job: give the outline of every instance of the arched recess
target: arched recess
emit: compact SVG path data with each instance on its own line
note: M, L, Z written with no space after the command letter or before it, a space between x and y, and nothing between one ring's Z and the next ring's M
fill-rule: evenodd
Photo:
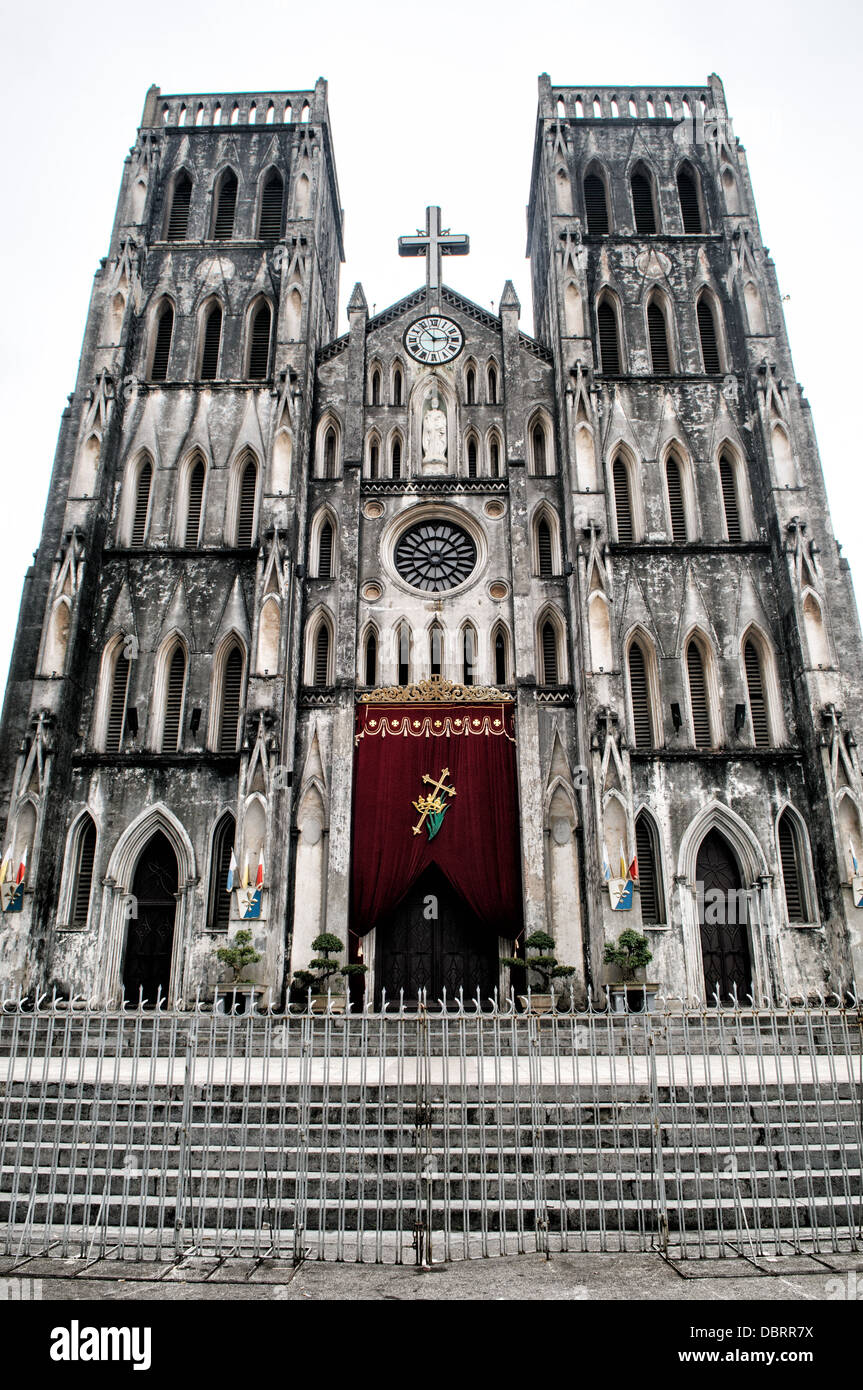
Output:
M669 375L675 370L677 356L674 329L674 317L670 303L664 291L655 286L648 293L645 306L646 326L652 371L654 375Z
M780 809L776 819L776 843L786 920L791 925L804 925L817 924L818 918L817 903L814 887L815 880L809 838L803 817L789 802Z
M121 338L126 306L126 297L122 290L118 289L106 307L105 320L108 340L114 344L118 344ZM121 283L125 286L125 277Z
M575 444L579 486L581 490L595 492L598 488L598 477L596 463L596 454L593 429L587 422L580 422L576 428Z
M624 342L620 304L616 293L605 287L599 295L597 302L597 339L599 351L599 371L605 375L620 375L624 369Z
M175 320L175 307L171 298L164 294L156 302L150 316L150 348L148 372L149 379L154 382L166 381L168 375Z
M863 818L858 803L847 788L841 788L837 797L837 814L840 838L840 851L845 869L845 881L850 882L856 871L851 856L852 850L859 866L863 861Z
M279 430L276 435L273 448L271 480L271 488L273 493L280 495L290 493L292 488L292 467L293 441L291 431L285 427Z
M557 168L555 175L556 209L558 214L571 216L573 211L572 191L569 174L566 168L562 165Z
M771 434L771 441L776 481L778 486L788 488L796 486L797 482L796 471L788 435L782 426L775 425Z
M267 815L265 799L258 793L254 793L246 799L243 811L242 828L242 856L237 858L244 875L247 863L249 868L250 882L254 882L260 856L266 845Z
M259 460L253 450L247 446L238 453L231 466L229 481L225 532L228 545L248 549L254 545L258 526Z
M39 672L44 676L60 676L64 674L71 620L71 602L67 595L61 595L54 603L49 621Z
M362 630L358 650L358 668L357 677L360 684L370 687L374 687L380 684L379 671L380 634L376 624L370 620Z
M678 440L671 440L662 452L662 465L665 482L666 515L669 535L674 542L681 543L696 538L698 533L695 492L691 462L688 453Z
M498 687L512 683L513 678L511 657L512 649L511 639L507 626L503 620L499 619L493 625L490 635L490 647L491 667L494 685Z
M394 655L396 674L396 683L401 686L407 685L411 682L412 668L412 635L409 623L405 620L400 620L395 624L393 632Z
M309 578L333 579L337 576L339 548L339 533L338 522L335 511L328 506L322 506L314 515L309 533Z
M741 660L745 687L747 691L751 730L756 748L782 745L785 735L780 682L778 677L776 655L773 645L764 632L755 624L750 624L741 641Z
M686 160L677 170L677 188L683 231L687 234L701 234L705 229L706 224L704 216L702 193L700 180L694 167Z
M296 286L289 291L287 298L285 323L286 327L286 337L288 341L297 341L301 338L303 305L302 294Z
M76 463L72 484L70 491L71 495L90 497L95 494L101 451L101 438L96 432L90 434L80 449Z
M401 429L395 429L389 434L388 443L389 467L388 472L390 477L399 478L406 476L406 461L403 435Z
M390 394L390 401L393 406L400 407L404 405L405 399L405 382L404 367L400 358L395 358L391 365Z
M639 625L626 638L627 673L630 702L631 737L636 750L644 750L661 747L663 742L661 690L657 657L653 638Z
M811 589L804 592L803 599L803 612L804 626L809 654L809 660L811 668L824 669L832 667L833 663L830 642L820 600Z
M294 892L294 914L292 948L292 968L296 970L307 966L313 957L312 942L324 928L326 919L325 909L327 881L328 847L328 817L325 790L317 779L311 779L301 790L297 815L298 843L297 847Z
M383 373L381 363L375 359L369 366L367 401L370 405L379 407L382 403L382 391Z
M635 817L635 832L638 879L642 926L657 926L667 923L666 899L664 887L665 879L663 865L662 840L655 818L645 807Z
M321 604L312 613L307 621L304 648L305 655L304 670L304 683L308 686L328 687L334 683L335 660L335 631L333 619L328 609Z
M654 235L660 230L659 211L656 190L656 181L651 171L643 160L639 160L631 171L630 178L630 188L635 230L637 235Z
M137 179L134 185L132 192L131 219L134 224L139 225L143 222L145 205L146 205L147 185L143 179Z
M279 668L280 637L281 631L281 604L279 596L270 594L263 603L260 612L256 661L256 671L260 676L275 675Z
M295 217L299 220L305 219L309 216L311 192L311 185L308 177L304 171L299 175L295 188Z
M739 187L737 179L729 164L723 162L720 179L727 212L731 215L738 215L742 212Z
M365 452L365 476L372 478L377 478L381 476L381 465L382 449L381 438L377 431L371 431L367 437Z
M583 301L577 286L573 280L566 283L564 294L564 306L566 335L572 337L583 337L585 333Z
M712 644L708 636L698 628L694 628L688 634L683 644L684 665L688 698L690 734L694 747L706 751L722 745L722 723L720 715L719 693L715 659Z
M608 182L604 169L597 162L592 162L586 169L583 182L583 192L587 230L589 235L601 235L609 233L611 224Z
M185 828L171 810L161 801L141 812L122 834L110 856L104 880L103 912L106 944L98 993L109 1003L115 1002L121 994L122 972L128 930L135 920L130 914L134 882L142 855L153 837L162 834L176 857L177 872L176 906L173 927L173 950L167 994L169 1006L181 998L184 973L189 951L189 938L193 917L192 911L197 873L194 849Z
M480 440L475 430L471 429L466 434L464 444L464 464L466 475L473 478L478 477L480 472Z
M443 624L436 617L427 625L427 647L428 659L426 669L431 676L443 676L447 674L446 661L447 656L446 647L446 634Z
M546 904L549 917L549 929L554 939L558 959L577 966L577 973L573 980L573 990L580 990L581 964L584 958L579 873L579 844L576 834L579 818L571 783L558 776L552 780L545 793L544 804Z
M553 427L550 417L544 409L538 408L529 416L527 427L528 461L528 471L531 476L540 477L550 477L556 474Z
M627 807L621 795L613 790L606 793L603 798L603 812L602 819L603 839L610 863L617 870L622 855L626 865L630 863L631 851Z
M588 604L588 621L590 638L591 666L592 671L610 672L613 668L613 655L611 631L611 616L608 603L603 593L595 592L591 597Z
M636 459L626 446L620 445L615 451L611 465L612 496L614 505L613 517L615 538L621 543L638 542L643 538L643 511L640 481L640 470Z
M181 746L188 671L188 648L185 640L180 633L172 633L164 640L156 654L151 735L150 745L153 750L168 753L177 752Z
M531 521L532 563L533 574L543 578L549 578L563 574L559 516L554 508L546 501L542 501L535 509Z
M213 752L234 753L238 750L242 724L241 714L243 706L246 670L246 645L238 633L232 631L223 638L214 655L210 695L209 747Z
M315 478L332 479L341 476L341 422L333 411L326 411L317 425L315 447Z
M235 816L228 810L217 821L211 838L210 865L208 878L207 929L211 931L226 932L229 926L231 909L231 895L227 890L231 854L234 849L236 834Z
M734 542L751 540L755 533L753 512L744 461L736 447L727 440L720 442L716 455L720 489L727 540Z
M761 298L757 287L753 281L748 281L744 287L744 300L749 330L754 335L764 335L768 332Z
M478 398L478 370L476 360L472 356L464 362L462 371L463 391L463 400L466 405L476 405Z
M486 402L490 405L497 405L499 402L499 394L500 372L497 363L494 359L490 359L487 364L486 371Z
M59 925L81 929L87 926L90 918L93 895L94 871L97 843L97 831L95 822L89 810L84 810L74 820L67 835L64 857L64 870L59 899L57 920Z
M106 752L119 752L123 745L131 668L126 635L119 632L107 641L103 651L97 687L96 707L93 728L94 743L96 748Z
M535 626L535 642L537 677L538 683L544 686L553 686L567 683L568 673L566 646L564 638L565 629L562 616L554 606L548 604L539 611Z
M713 291L704 285L698 293L696 300L696 315L701 351L703 372L708 375L716 375L727 371L728 358L725 340L724 320L719 302Z
M461 625L458 636L459 680L466 686L477 684L479 667L479 644L476 628L472 622L468 621Z
M493 426L487 433L485 445L489 476L495 478L502 476L502 469L503 447L499 431Z
M197 549L201 542L204 511L204 498L208 473L206 460L200 449L194 448L181 463L178 473L174 534L175 544L186 549Z

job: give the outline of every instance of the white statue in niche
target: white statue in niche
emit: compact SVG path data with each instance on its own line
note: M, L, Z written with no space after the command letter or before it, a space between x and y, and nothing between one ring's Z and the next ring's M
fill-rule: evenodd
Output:
M441 409L438 395L435 390L423 420L422 433L423 463L445 463L447 446L447 421L445 412Z

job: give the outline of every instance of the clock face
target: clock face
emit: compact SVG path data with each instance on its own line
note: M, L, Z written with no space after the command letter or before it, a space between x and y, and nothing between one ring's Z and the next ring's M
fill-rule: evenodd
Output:
M464 346L464 336L459 326L450 319L436 315L431 315L420 319L411 324L404 335L405 348L411 356L419 362L436 365L450 361L455 358Z

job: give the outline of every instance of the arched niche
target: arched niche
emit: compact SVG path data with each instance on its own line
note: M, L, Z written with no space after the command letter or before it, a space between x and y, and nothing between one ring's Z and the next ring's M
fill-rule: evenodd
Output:
M598 490L598 482L593 431L588 424L579 424L576 430L576 460L579 489L594 492Z
M761 298L755 284L749 281L744 288L744 298L749 329L752 334L764 335L767 331Z
M271 489L272 493L289 493L291 489L291 483L293 443L291 432L287 429L282 427L277 433L273 447Z
M98 473L101 447L101 443L98 434L92 433L83 444L79 452L71 491L73 495L84 496L93 496L95 492Z
M777 485L784 487L792 487L796 485L796 480L794 464L790 443L787 435L782 426L777 425L773 429L771 439Z
M594 594L589 603L589 624L592 670L608 672L613 666L610 615L607 602L601 594Z
M261 609L258 636L256 670L260 675L275 675L278 669L281 621L281 607L278 599L272 595L266 599Z
M41 666L42 674L47 676L62 675L64 670L71 618L71 607L67 598L61 597L55 603L51 614Z
M246 800L243 821L243 859L239 867L243 873L247 862L249 867L250 883L254 883L260 856L266 842L266 807L262 797L256 794Z
M575 282L570 281L566 286L564 299L565 307L565 319L567 336L574 337L584 336L584 317L582 299Z
M457 401L454 390L444 378L430 372L420 377L411 389L409 420L410 437L408 443L407 458L402 458L402 475L456 473L458 469L459 442ZM423 436L429 414L435 407L435 397L439 409L445 418L445 450L423 447ZM445 458L432 458L431 454L445 452Z

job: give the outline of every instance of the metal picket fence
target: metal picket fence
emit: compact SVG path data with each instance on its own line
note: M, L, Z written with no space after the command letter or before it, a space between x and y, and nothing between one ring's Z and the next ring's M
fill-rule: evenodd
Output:
M137 1007L111 1011L60 1001L0 1000L0 1252L158 1260L185 1254L416 1263L535 1251L665 1251L673 1257L859 1250L863 1241L861 1195L863 1140L863 1014L853 995L779 1007L683 1008L665 1000L655 1012L614 1014L593 1008L523 1013L512 999L480 1008L475 1000L377 1012L297 1009L248 1013Z

